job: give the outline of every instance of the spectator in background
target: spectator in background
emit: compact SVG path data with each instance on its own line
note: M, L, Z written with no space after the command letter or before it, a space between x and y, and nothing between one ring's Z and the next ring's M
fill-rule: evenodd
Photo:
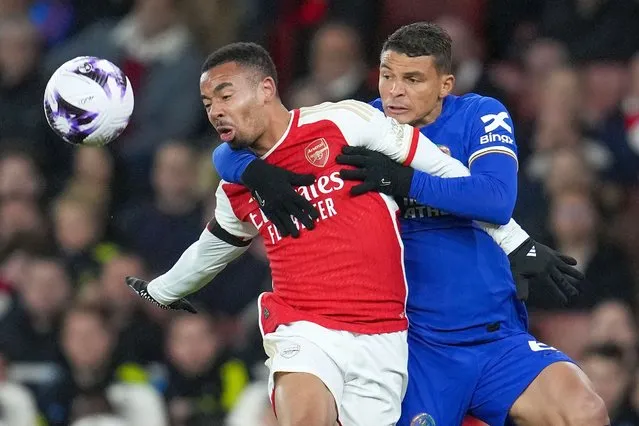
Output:
M44 191L44 181L34 160L28 153L23 150L11 150L3 153L0 157L0 199L16 198L20 198L32 201L39 202L40 198Z
M591 345L596 345L613 344L619 347L623 351L624 361L629 369L633 369L637 367L637 350L639 347L639 339L636 321L634 317L630 301L615 300L614 299L604 301L596 305L592 311L589 341Z
M60 426L67 425L71 419L74 401L88 394L104 391L108 386L115 381L115 367L112 361L112 356L116 343L116 334L110 329L107 321L99 311L88 308L74 307L66 314L62 325L61 336L61 342L68 369L64 375L52 386L48 390L42 398L41 409L50 426Z
M180 7L185 16L187 24L197 39L199 48L205 52L211 52L226 44L232 43L237 40L237 34L241 15L248 12L241 1L207 0L181 0Z
M197 186L197 156L195 150L185 142L171 142L160 147L155 156L152 174L152 183L155 195L151 202L137 201L118 215L116 226L119 234L126 238L131 248L141 255L150 269L151 275L158 275L166 271L175 263L182 253L202 233L202 221L203 213Z
M189 426L222 425L224 417L230 411L249 379L247 370L243 363L231 356L228 352L216 329L216 324L210 316L201 313L197 315L181 314L173 319L169 327L166 344L169 367L169 380L166 392L170 416L175 426Z
M35 201L12 198L0 202L0 247L7 245L13 239L26 234L45 238L47 234L47 227L43 213Z
M554 240L553 246L560 252L572 257L578 261L577 267L587 276L581 285L582 293L574 306L590 308L598 302L608 298L617 298L634 302L636 292L633 280L629 270L626 257L620 249L601 237L599 223L599 216L592 197L586 192L572 190L557 194L552 201L549 220L549 224Z
M52 246L37 236L28 235L18 235L9 242L0 252L0 280L4 281L13 289L19 288L20 283L24 282L26 272L30 261L39 256L43 256L53 252Z
M543 181L544 190L547 196L551 199L566 191L596 191L598 186L597 175L585 157L583 151L569 148L564 148L556 151L550 160L549 169Z
M451 36L452 42L452 51L453 67L452 72L455 76L455 84L453 90L454 94L459 95L470 93L477 93L481 95L494 97L500 100L505 100L505 95L493 82L483 61L480 41L473 33L467 22L464 22L461 18L453 16L444 16L437 19L436 23L440 26Z
M528 163L526 171L531 180L543 178L548 172L551 159L558 149L571 148L582 152L589 165L602 175L611 172L615 164L613 155L601 141L591 139L586 137L583 130L581 112L582 100L581 96L582 90L579 75L575 69L564 68L553 71L548 74L540 101L533 138L534 152Z
M518 139L518 144L523 146L525 155L519 158L525 158L529 153L528 145L532 130L532 122L540 109L540 105L545 91L549 74L558 70L568 68L569 53L564 44L556 40L545 38L534 39L526 48L521 56L521 61L523 68L523 72L514 93L510 90L510 95L518 95L516 108L518 119L518 135L524 135ZM566 98L567 102L571 102L570 98ZM501 78L496 82L501 83ZM519 154L522 149L517 149Z
M44 172L49 178L51 188L58 188L60 179L66 176L66 170L72 146L60 142L48 127L42 109L42 100L46 81L41 77L41 40L35 27L26 16L21 14L2 17L0 12L0 148L5 149L7 145L13 144L35 156L42 163Z
M530 69L531 76L537 75L538 84L542 84L542 91L530 102L536 104L536 116L528 143L532 151L525 160L521 160L521 171L519 175L519 186L527 190L519 192L517 206L514 215L526 229L530 229L534 235L542 234L544 226L543 219L547 210L547 198L557 189L553 186L556 182L561 189L569 184L578 183L580 188L590 189L590 184L615 172L615 157L602 141L588 137L584 131L581 114L581 83L578 72L574 69L561 67L545 73L541 70ZM553 63L561 57L549 53L547 60L541 62ZM580 167L566 167L576 165ZM538 63L532 60L531 64Z
M71 298L71 284L61 259L37 257L29 261L24 276L24 281L18 284L17 289L18 297L11 310L0 322L0 347L4 347L14 363L12 378L30 387L39 403L46 391L59 377L62 371L61 364L62 359L59 346L59 327L60 319Z
M339 101L345 99L354 99L367 102L377 97L376 92L370 89L367 84L368 73L364 61L360 37L356 30L347 25L339 23L328 23L321 27L314 36L311 45L310 74L295 84L289 96L291 107L298 107L315 105L327 101Z
M8 17L0 18L0 138L4 139L13 138L22 138L32 141L34 145L43 142L45 128L44 117L42 111L42 96L45 85L38 72L41 58L40 47L40 40L35 26L24 15L16 15Z
M100 209L105 214L112 212L112 202L115 202L114 197L118 194L113 194L114 184L114 161L109 151L105 148L99 147L83 146L76 149L74 154L72 175L71 175L66 187L66 191L78 194L82 197L92 200Z
M581 360L580 365L592 382L596 392L603 400L608 410L611 421L611 426L632 426L639 425L639 416L629 401L631 386L634 378L633 371L626 365L622 349L612 344L594 346L587 349Z
M628 71L624 63L600 62L593 62L584 65L582 73L584 82L583 107L583 114L587 130L604 143L607 148L613 155L615 162L614 169L608 172L606 178L611 179L618 183L630 185L637 183L639 178L639 156L630 148L621 102L632 87L627 84L630 80Z
M70 299L72 287L69 277L61 259L37 257L29 261L24 274L24 281L17 285L18 298L12 310L0 322L0 347L6 347L11 358L17 362L55 362L60 361L58 343L58 327L60 318Z
M136 0L130 13L118 22L101 21L89 27L68 42L53 50L47 58L47 71L51 72L64 62L74 57L86 54L86 46L91 46L91 55L110 60L119 66L128 77L134 90L136 103L131 122L127 130L113 146L117 153L124 161L123 171L127 171L126 188L133 193L148 189L148 173L153 152L161 142L169 138L191 137L198 129L205 115L199 113L201 105L197 88L191 85L200 77L201 56L193 44L192 37L185 25L181 22L176 0Z
M104 212L101 206L90 200L70 194L66 194L55 201L52 211L55 240L77 285L81 286L88 282L94 281L98 278L101 265L116 255L119 248L114 244L103 240L105 231Z
M4 249L16 239L24 237L25 235L34 236L41 238L45 238L47 233L47 228L43 214L36 202L31 200L20 198L9 198L0 201L0 249Z
M114 355L116 361L120 364L128 364L123 373L130 376L145 377L142 367L154 361L160 362L163 358L163 331L158 325L150 320L140 307L140 301L135 295L124 283L126 275L147 276L143 261L133 254L121 253L112 258L104 264L99 282L98 301L107 312L110 329L115 333L117 345Z

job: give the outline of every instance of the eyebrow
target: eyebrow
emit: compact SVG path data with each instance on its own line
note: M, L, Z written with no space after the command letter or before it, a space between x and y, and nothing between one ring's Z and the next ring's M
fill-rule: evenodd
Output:
M410 71L412 72L407 72L402 74L403 77L424 77L425 75L425 74L419 71Z
M419 77L421 78L425 77L425 73L424 73L420 71L409 71L411 72L401 73L402 77L406 78L415 77ZM387 65L383 63L380 63L380 68L385 68L391 71L393 70Z
M224 82L219 84L214 88L213 92L215 93L219 93L222 90L227 87L233 86L234 85L230 82Z
M230 82L225 82L218 84L213 90L214 94L217 94L222 90L227 87L231 87L234 85ZM207 96L203 94L201 94L201 99L204 100L210 100L210 97Z

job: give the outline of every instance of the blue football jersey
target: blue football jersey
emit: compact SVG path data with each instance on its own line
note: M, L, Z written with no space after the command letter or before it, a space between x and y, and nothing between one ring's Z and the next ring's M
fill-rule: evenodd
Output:
M524 306L518 299L507 256L494 240L471 220L427 206L420 205L411 199L397 200L401 210L401 228L405 251L405 266L409 287L407 311L413 333L419 337L451 344L494 340L527 329L527 314ZM516 162L516 147L512 120L503 105L495 99L472 94L461 96L448 95L444 100L441 115L432 123L419 129L423 134L439 146L441 150L459 160L472 170L473 162L482 157L483 167L490 161L504 161L503 155L510 156ZM377 99L370 104L383 111L381 101Z

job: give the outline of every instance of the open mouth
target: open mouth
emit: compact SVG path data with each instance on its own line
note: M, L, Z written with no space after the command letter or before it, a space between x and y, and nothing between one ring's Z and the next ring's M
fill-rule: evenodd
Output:
M232 140L233 140L235 132L231 127L222 126L222 127L215 128L219 135L221 140L224 142L228 142Z

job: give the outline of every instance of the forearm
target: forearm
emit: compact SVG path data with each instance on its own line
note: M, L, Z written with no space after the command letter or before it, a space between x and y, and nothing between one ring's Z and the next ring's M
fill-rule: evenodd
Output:
M455 215L496 224L505 224L509 221L516 202L517 192L516 177L517 171L516 164L509 156L496 155L488 161L478 160L478 164L473 166L472 174L468 176L444 178L415 170L408 196L422 204L437 208Z
M147 289L150 295L160 303L167 305L185 296L198 290L208 283L225 268L227 264L242 254L248 248L248 244L243 246L232 245L215 235L207 228L202 233L199 239L188 248L170 270L150 282Z
M512 191L500 181L490 176L472 176L460 178L440 178L416 171L413 177L409 197L424 205L434 207L455 215L497 224L506 224L512 215L516 198L516 191Z

